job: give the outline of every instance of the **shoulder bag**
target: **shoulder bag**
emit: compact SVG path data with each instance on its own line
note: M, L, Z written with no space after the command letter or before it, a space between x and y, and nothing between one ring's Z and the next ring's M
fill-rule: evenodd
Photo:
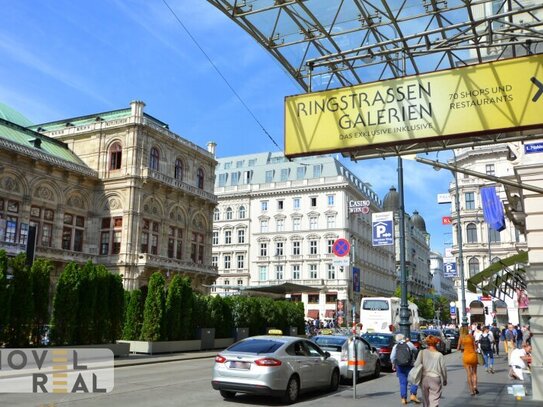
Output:
M409 371L408 378L408 382L415 385L420 386L422 381L423 373L423 357L425 350L421 351L421 363L417 365L416 365Z

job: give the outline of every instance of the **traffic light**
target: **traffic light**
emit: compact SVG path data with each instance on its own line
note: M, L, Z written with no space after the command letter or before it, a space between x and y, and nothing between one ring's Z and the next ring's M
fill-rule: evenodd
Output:
M486 306L485 305L484 310L485 315L488 315L488 306Z

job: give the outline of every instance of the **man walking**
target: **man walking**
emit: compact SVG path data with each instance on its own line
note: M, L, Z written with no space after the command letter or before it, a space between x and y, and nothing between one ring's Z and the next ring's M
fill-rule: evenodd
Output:
M493 345L493 349L497 357L498 355L499 357L499 342L501 334L499 328L497 327L497 323L493 323L492 326L490 330L493 336L494 341Z
M407 388L408 382L407 378L410 371L412 369L417 351L416 347L410 342L409 338L405 338L404 334L398 333L395 337L397 343L394 346L391 353L391 358L392 368L396 371L400 386L401 404L407 404ZM421 402L416 396L418 388L416 384L411 384L410 393L410 400L418 404Z
M504 335L505 337L504 346L509 360L512 351L516 348L515 344L516 340L514 332L512 323L509 323Z
M479 340L479 347L484 359L484 363L485 367L487 373L494 373L493 364L494 366L494 360L492 348L492 344L494 341L493 337L489 330L489 328L485 326Z

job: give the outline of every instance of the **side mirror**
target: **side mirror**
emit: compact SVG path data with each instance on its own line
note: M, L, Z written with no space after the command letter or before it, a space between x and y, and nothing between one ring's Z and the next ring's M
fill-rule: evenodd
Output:
M371 348L372 352L377 353L378 352L377 348L372 346Z
M331 355L327 350L324 354L325 359L327 359L331 357Z

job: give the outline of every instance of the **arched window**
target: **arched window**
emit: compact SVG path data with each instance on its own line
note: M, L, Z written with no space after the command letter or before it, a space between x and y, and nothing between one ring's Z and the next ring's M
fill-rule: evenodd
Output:
M159 169L159 152L157 148L156 147L152 147L154 148L151 148L150 155L149 167L150 169L158 171Z
M239 219L244 219L246 215L245 207L244 206L240 206L239 209Z
M228 207L226 210L226 219L228 220L232 220L233 216L233 212L231 207Z
M470 277L472 277L479 272L479 260L476 258L474 257L469 260L469 273Z
M473 223L469 223L467 226L466 231L467 229L467 243L477 243L477 232L476 225Z
M122 148L120 143L116 142L111 145L110 149L109 160L109 169L112 170L118 170L121 168L122 156Z
M177 180L183 180L183 164L181 160L182 159L176 159L175 163L174 174L174 178Z
M220 212L218 208L217 207L214 211L214 215L213 217L214 221L219 221L220 219Z
M203 189L204 187L204 172L202 168L199 168L197 171L197 186L199 189Z

